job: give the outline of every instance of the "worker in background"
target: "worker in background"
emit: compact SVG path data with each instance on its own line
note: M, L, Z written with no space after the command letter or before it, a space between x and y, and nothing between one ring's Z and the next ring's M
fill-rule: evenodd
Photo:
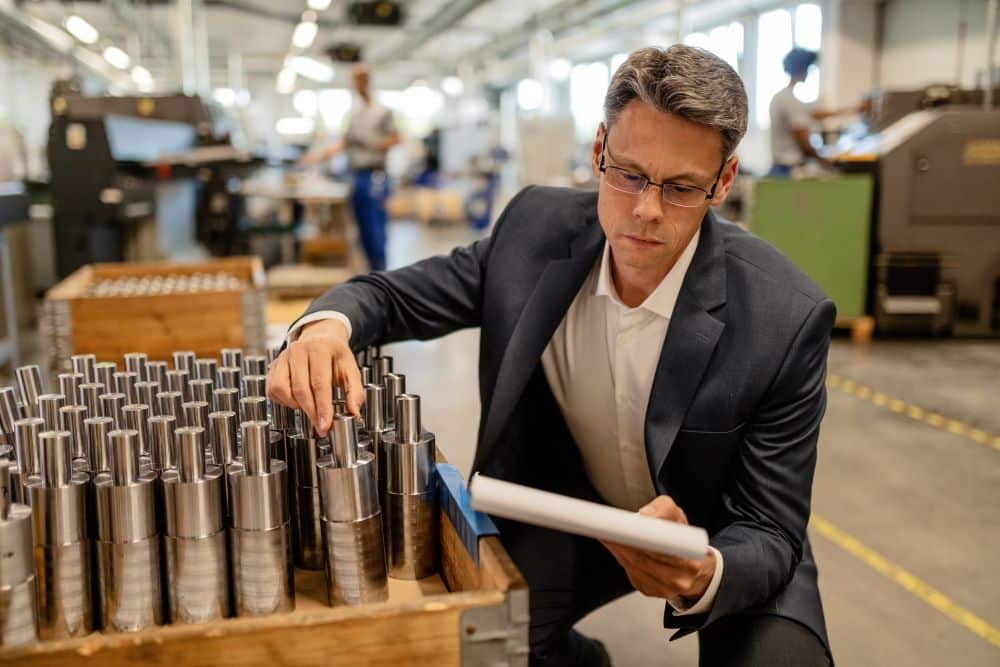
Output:
M386 172L386 159L389 148L400 143L400 137L390 110L379 104L372 98L369 88L369 70L364 64L358 64L352 70L352 82L359 99L353 105L344 137L333 145L305 156L301 162L306 165L314 165L325 161L342 152L346 152L353 181L351 205L359 230L362 244L372 272L386 269L387 212L386 205L390 190L389 178Z
M789 78L789 84L773 97L770 106L770 139L772 154L772 165L768 177L788 177L793 168L801 166L811 159L829 166L829 162L817 152L811 141L811 131L813 123L838 115L862 112L866 109L866 103L857 106L834 110L812 109L795 96L794 89L797 84L805 81L810 67L814 65L818 57L817 52L795 47L783 58L783 67Z

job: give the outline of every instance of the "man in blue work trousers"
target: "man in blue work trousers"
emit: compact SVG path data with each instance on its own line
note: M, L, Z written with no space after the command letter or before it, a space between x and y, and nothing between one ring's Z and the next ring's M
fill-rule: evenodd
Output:
M390 110L374 101L369 90L369 70L364 64L357 64L352 71L352 81L359 98L354 103L343 139L323 150L306 156L303 160L304 164L315 164L329 159L342 152L346 152L353 181L351 205L360 232L361 242L372 271L380 271L386 268L386 235L387 220L386 203L391 189L385 167L388 150L400 142L400 137Z

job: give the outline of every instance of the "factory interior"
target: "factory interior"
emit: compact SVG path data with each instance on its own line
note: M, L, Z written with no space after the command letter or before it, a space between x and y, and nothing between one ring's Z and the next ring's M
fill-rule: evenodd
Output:
M1000 666L1000 301L1000 1L977 0L0 0L0 663L14 665L670 665Z

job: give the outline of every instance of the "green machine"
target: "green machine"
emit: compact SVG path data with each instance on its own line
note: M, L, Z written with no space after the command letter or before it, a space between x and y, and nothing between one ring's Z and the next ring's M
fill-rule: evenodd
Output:
M848 175L835 177L794 180L765 178L757 182L753 198L751 225L753 233L769 242L787 256L821 288L836 303L839 319L866 316L871 250L870 246L873 179L868 175Z

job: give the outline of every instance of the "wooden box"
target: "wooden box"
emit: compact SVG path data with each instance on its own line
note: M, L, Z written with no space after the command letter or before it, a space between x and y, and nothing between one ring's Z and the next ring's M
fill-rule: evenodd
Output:
M183 264L155 262L86 265L48 291L41 307L40 328L52 368L68 369L73 354L95 354L99 361L121 362L123 354L144 350L152 360L169 360L172 351L192 350L200 357L218 357L222 348L242 348L249 354L263 354L265 350L266 327L264 316L266 301L266 281L261 261L255 257L235 257ZM188 280L197 275L233 277L232 285L211 286L207 289L143 295L99 295L92 293L96 286L115 281L154 279Z
M43 642L23 649L0 649L0 664L63 667L86 665L106 667L151 664L178 667L201 665L304 665L395 666L422 665L434 667L528 665L528 594L527 585L495 535L482 534L480 516L468 509L465 489L454 467L441 465L440 541L441 561L438 575L417 581L389 580L390 598L384 603L351 607L327 607L324 573L296 570L296 611L262 618L227 619L201 625L161 627L132 634L105 635L97 633L81 639Z

